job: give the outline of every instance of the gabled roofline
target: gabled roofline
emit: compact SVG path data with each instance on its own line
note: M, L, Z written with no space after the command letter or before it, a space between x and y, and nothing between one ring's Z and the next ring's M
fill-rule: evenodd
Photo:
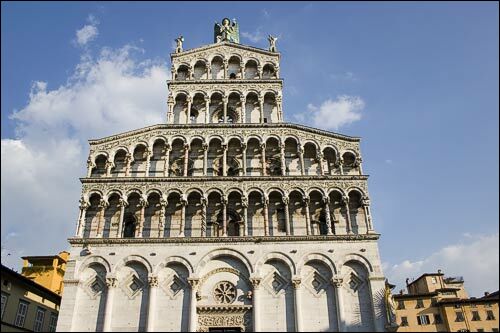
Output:
M207 50L221 46L226 45L241 49L250 51L257 52L271 56L278 56L278 60L280 57L280 52L273 52L263 49L251 46L225 41L224 42L208 44L203 46L187 50L182 52L176 53L170 53L172 59L181 56L188 55L200 51Z

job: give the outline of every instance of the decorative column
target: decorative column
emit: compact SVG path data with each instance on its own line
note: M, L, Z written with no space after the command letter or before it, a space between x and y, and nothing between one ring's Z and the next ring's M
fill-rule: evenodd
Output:
M269 234L269 229L268 224L269 226L268 215L268 200L267 198L263 198L263 205L264 223L264 232L265 236L268 236Z
M168 202L166 199L162 198L160 200L160 212L158 230L158 236L159 238L163 238L164 237L165 217L165 210L168 204Z
M263 176L267 175L266 172L266 151L265 153L266 148L266 144L265 142L260 144L261 152L262 162L261 160L262 168L262 174Z
M303 203L305 207L306 221L306 229L307 235L311 235L311 229L310 218L310 214L309 207L310 199L309 197L305 197L304 199L303 197Z
M343 196L342 199L342 204L345 205L346 213L346 230L347 234L352 234L351 225L350 209L349 204L349 199L347 196Z
M89 156L87 160L87 178L92 176L91 175L92 169L96 166L93 162L90 156Z
M245 67L242 65L240 65L240 79L244 79L245 77L244 78L244 73Z
M139 201L139 205L141 209L140 212L140 218L138 231L137 236L137 238L141 238L143 233L144 224L145 218L145 209L148 205L148 202L142 196Z
M227 235L227 215L226 217L227 211L227 198L223 197L222 198L221 202L222 206L222 226L223 230L222 237L226 237Z
M280 67L278 66L276 66L275 70L277 80L280 76Z
M85 221L86 212L90 204L82 198L79 200L80 206L79 204L80 212L79 217L77 222L76 235L78 238L82 238L83 236Z
M184 160L183 171L183 175L185 178L188 174L188 169L189 151L189 144L186 143L184 146Z
M114 163L109 161L106 161L105 167L106 169L106 177L111 177L111 170L114 166Z
M210 80L211 70L210 64L205 64L206 77L207 81L209 78Z
M223 171L222 175L225 176L227 176L227 155L228 145L225 143L222 144L223 154Z
M282 97L283 96L279 95L277 97L276 95L276 100L278 111L278 120L281 122L283 122L283 118L282 103Z
M205 96L205 124L207 124L209 123L210 109L210 98L209 96Z
M260 123L264 123L264 97L265 96L261 95L259 97L260 114Z
M125 176L128 177L130 176L130 172L131 164L133 161L133 156L129 153L127 153L125 157L125 162L126 166L125 171Z
M257 74L259 79L261 79L263 75L263 70L261 65L259 63L257 66Z
M175 101L172 95L170 94L169 94L167 103L168 107L167 122L168 123L172 124L174 120L174 116L173 112L175 103ZM173 75L172 77L174 77Z
M259 293L260 288L261 278L257 277L251 277L250 280L253 289L252 294L252 306L253 316L252 314L253 320L253 332L259 332L261 331L260 322L260 291Z
M304 157L304 149L299 143L297 147L297 152L299 156L300 165L301 169L301 174L302 176L305 175Z
M370 210L369 208L370 204L370 200L367 196L363 196L362 200L361 198L361 203L364 210L365 216L365 221L366 225L367 233L369 233L373 232L373 228L371 218Z
M246 196L242 196L243 217L244 219L243 232L243 236L247 236L248 234L248 200Z
M207 203L207 198L203 197L201 199L202 208L201 217L201 235L202 237L206 237L207 236L206 231L207 233L207 218L206 220L207 212L207 207L208 201Z
M191 288L190 295L190 307L189 316L190 314L189 321L189 332L196 332L197 330L197 313L196 309L197 299L196 295L200 280L197 278L188 278L188 282Z
M110 205L103 199L101 199L99 203L98 208L100 209L99 214L97 229L96 236L98 238L102 238L103 234L105 214L105 209Z
M246 121L246 96L242 95L240 98L241 102L241 114L240 121L241 123L245 123Z
M248 143L245 142L241 143L242 154L243 176L246 176L247 174L247 144Z
M281 166L281 172L282 176L285 176L286 174L286 170L285 153L285 144L281 144L280 146L280 150Z
M338 331L341 332L345 331L344 326L344 313L343 309L344 305L342 291L342 287L343 279L339 276L334 276L331 281L335 289L335 297L337 313L338 327Z
M182 198L181 198L180 202L181 206L181 213L180 228L179 237L183 237L186 235L184 234L186 215L186 207L188 203L186 199Z
M189 124L190 122L190 113L192 101L191 96L188 96L187 98L187 102L186 119L186 124Z
M354 164L355 167L358 167L359 175L362 175L363 174L362 169L362 160L360 156L356 156L356 158Z
M156 300L158 285L158 277L154 275L148 277L149 291L148 303L147 316L147 326L146 331L149 332L154 332L154 327L156 307Z
M323 197L323 202L325 214L325 220L327 228L327 234L329 235L333 235L333 227L330 210L329 203L329 197L325 197L324 199Z
M229 60L225 59L223 61L223 69L224 79L227 79L228 77L227 73L228 67L228 61Z
M146 154L145 172L145 177L149 177L150 162L151 154L152 156L152 152L148 147L145 152Z
M207 176L208 160L208 149L209 147L207 143L203 143L202 147L204 152L203 169L203 176Z
M125 211L125 207L129 205L128 204L124 198L120 198L119 200L118 207L120 207L120 214L119 223L118 225L116 237L119 238L123 237L122 236L123 224Z
M103 332L111 332L112 326L111 324L112 320L113 301L115 289L117 286L117 279L114 277L106 277L106 281L107 289L105 307L103 312L104 314Z
M319 165L319 169L320 175L324 175L323 158L323 153L321 152L319 152L316 157L317 162L318 160Z
M285 223L286 235L289 236L290 234L290 228L289 209L289 198L287 197L283 197L284 210L285 216Z
M303 331L302 326L302 319L301 302L302 304L301 297L301 278L299 277L294 277L293 279L292 277L292 281L294 292L294 298L295 320L295 331L297 332L301 332Z
M343 168L344 161L343 159L340 155L338 160L339 162L339 166L341 176L343 173L344 175Z
M165 177L169 177L169 162L171 147L169 143L166 143L166 152L164 166L164 175Z
M227 96L223 96L222 100L223 104L223 123L227 123L227 112L228 98Z

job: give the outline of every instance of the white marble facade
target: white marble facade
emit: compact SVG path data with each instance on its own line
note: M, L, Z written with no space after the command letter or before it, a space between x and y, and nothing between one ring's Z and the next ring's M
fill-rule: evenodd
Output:
M270 49L265 50L239 44L234 24L224 20L218 28L214 44L184 51L181 36L177 40L177 50L172 55L172 80L168 82L169 91L167 123L91 141L87 175L82 180L82 195L75 236L69 239L72 249L65 277L65 285L57 331L296 331L385 331L384 284L377 244L379 236L372 225L367 179L362 170L359 138L352 137L283 122L281 91L283 82L279 75L280 54L276 50L276 39L270 36Z

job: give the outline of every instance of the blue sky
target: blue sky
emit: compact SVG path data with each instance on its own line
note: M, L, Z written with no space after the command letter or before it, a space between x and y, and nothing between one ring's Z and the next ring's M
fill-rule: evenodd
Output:
M343 3L303 2L181 3L133 2L27 3L2 2L1 60L2 218L2 261L19 267L21 255L48 254L67 248L66 238L74 233L80 189L78 178L84 175L88 148L86 140L165 121L168 71L173 39L182 33L187 49L212 43L214 22L226 16L239 20L242 44L266 48L268 33L279 36L277 46L282 55L281 75L284 79L284 119L362 138L363 170L370 175L369 185L375 229L382 234L379 244L384 271L395 282L441 268L448 275L464 275L467 287L473 295L498 289L498 250L498 236L499 156L498 3ZM358 114L359 120L334 123L342 97L360 102L357 108L347 104L347 112ZM78 43L78 34L87 26L88 35ZM94 91L107 95L94 100ZM495 253L483 256L488 249Z

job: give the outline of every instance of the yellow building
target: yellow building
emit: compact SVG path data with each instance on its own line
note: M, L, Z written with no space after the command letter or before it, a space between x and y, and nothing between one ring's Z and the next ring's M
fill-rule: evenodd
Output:
M396 321L399 326L397 332L498 332L499 324L499 301L498 292L479 298L469 297L464 287L463 277L446 277L440 270L438 273L424 274L412 282L407 281L407 294L402 293L393 296L396 308Z
M66 268L66 264L69 257L69 252L63 251L54 256L28 256L22 257L23 261L23 266L21 274L29 279L34 281L61 296L63 289L63 279Z
M28 331L43 332L54 332L56 328L61 296L14 271L1 264L1 332L24 332Z

